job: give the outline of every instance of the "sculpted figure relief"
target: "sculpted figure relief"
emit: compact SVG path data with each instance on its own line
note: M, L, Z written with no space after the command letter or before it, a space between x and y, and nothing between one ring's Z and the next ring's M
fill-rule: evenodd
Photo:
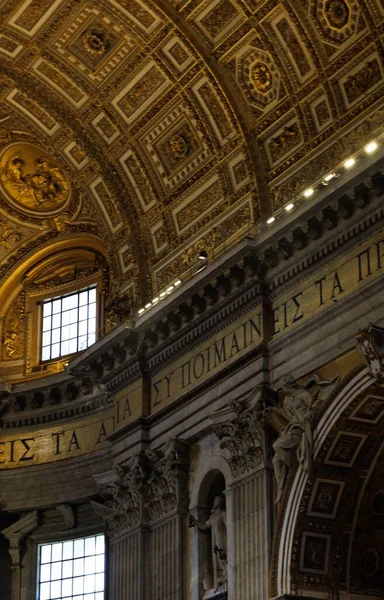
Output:
M30 144L17 144L10 147L3 152L1 159L1 185L9 198L20 207L40 213L60 209L68 200L70 192L68 180L54 159L50 157L42 150Z
M292 376L287 376L283 382L282 388L285 393L283 406L277 409L287 423L280 430L279 436L273 445L274 452L273 463L278 490L275 502L280 503L289 470L296 458L306 473L310 473L312 468L313 442L313 430L314 402L324 396L323 392L340 381L340 375L329 381L322 381L317 375L313 375L310 379L303 384L297 383Z
M225 591L227 579L227 538L226 515L224 504L224 499L221 495L214 498L213 507L209 519L204 523L199 522L193 515L190 515L190 527L197 527L201 530L211 529L211 543L212 553L213 571L214 591Z

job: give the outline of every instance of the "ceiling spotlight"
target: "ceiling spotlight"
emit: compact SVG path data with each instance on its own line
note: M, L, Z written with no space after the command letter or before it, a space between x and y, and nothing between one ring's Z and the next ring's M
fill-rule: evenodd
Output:
M293 203L289 203L289 204L285 206L285 210L288 212L289 212L294 208L294 204Z
M332 172L333 173L330 173L324 177L324 181L328 183L330 181L337 176L336 175L336 174Z
M176 287L180 285L182 283L180 279L179 279L175 281L173 285Z
M160 298L164 298L162 297L166 296L166 291L164 291L160 293L159 296Z
M267 224L271 224L275 221L275 217L271 216L273 217L271 217L267 220Z
M151 307L151 303L147 303L144 308L147 309Z
M145 308L142 308L138 310L138 314L141 315L145 310Z
M208 258L208 254L207 254L206 250L202 249L203 250L200 250L198 257L201 260L206 260Z
M352 168L355 164L356 162L354 158L349 158L344 162L344 166L347 170L348 169Z
M378 147L378 143L373 141L372 141L365 146L364 149L367 154L371 154L376 151Z
M152 302L152 305L157 303L158 302L160 298L159 297L155 297L154 299L153 297L151 304Z
M166 290L167 293L171 293L173 291L174 287L173 285L170 285Z
M304 191L304 196L307 198L311 197L314 193L314 189L312 188L308 188L308 189Z

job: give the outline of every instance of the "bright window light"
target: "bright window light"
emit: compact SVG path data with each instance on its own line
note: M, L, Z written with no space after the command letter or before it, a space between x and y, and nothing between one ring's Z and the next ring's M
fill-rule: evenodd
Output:
M96 341L96 304L97 290L94 286L74 293L44 301L42 308L42 345L41 360L44 361L61 357L86 349Z
M289 212L294 208L294 204L293 203L289 203L289 204L285 206L285 210L288 212Z
M78 598L89 600L104 600L105 582L105 535L92 536L39 545L38 554L38 573L37 600L74 600Z
M377 142L372 141L365 146L364 149L367 154L371 154L377 150L378 146Z
M304 191L304 196L307 198L311 197L314 193L314 189L312 188L308 188L308 189Z
M344 162L344 166L347 170L348 169L352 168L355 164L356 162L354 158L349 158Z

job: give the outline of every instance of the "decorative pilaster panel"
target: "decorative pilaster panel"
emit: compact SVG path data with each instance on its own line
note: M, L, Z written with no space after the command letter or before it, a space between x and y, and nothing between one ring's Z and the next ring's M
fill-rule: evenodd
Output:
M180 560L184 559L184 546L181 542L180 520L178 516L175 516L151 528L149 551L151 570L151 589L148 596L148 600L175 600L184 598L184 589L183 580L180 576L181 574L181 565Z
M265 599L269 597L269 586L268 582L269 570L270 535L270 510L268 500L268 472L264 470L249 479L242 482L232 490L233 494L233 513L234 551L233 555L234 561L233 569L235 593L234 597L244 600Z
M149 554L150 580L146 600L185 600L185 538L188 503L187 483L189 460L189 448L182 440L172 439L160 450L155 451L149 450L145 453L149 461L148 471L149 475L144 488L144 504L150 523L149 538L148 542Z
M111 600L138 600L144 598L144 584L142 568L145 554L143 531L139 529L118 540L111 542L110 551L110 578L109 587L111 595Z

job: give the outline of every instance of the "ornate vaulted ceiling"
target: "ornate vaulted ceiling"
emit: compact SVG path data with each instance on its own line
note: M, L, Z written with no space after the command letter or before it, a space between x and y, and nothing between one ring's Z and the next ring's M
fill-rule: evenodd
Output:
M202 245L216 251L245 233L250 224L265 219L313 182L313 175L322 176L382 128L384 0L78 0L2 0L0 8L0 139L1 144L0 251L2 280L37 248L60 236L100 238L108 254L116 281L130 288L137 306L188 269L195 250Z

